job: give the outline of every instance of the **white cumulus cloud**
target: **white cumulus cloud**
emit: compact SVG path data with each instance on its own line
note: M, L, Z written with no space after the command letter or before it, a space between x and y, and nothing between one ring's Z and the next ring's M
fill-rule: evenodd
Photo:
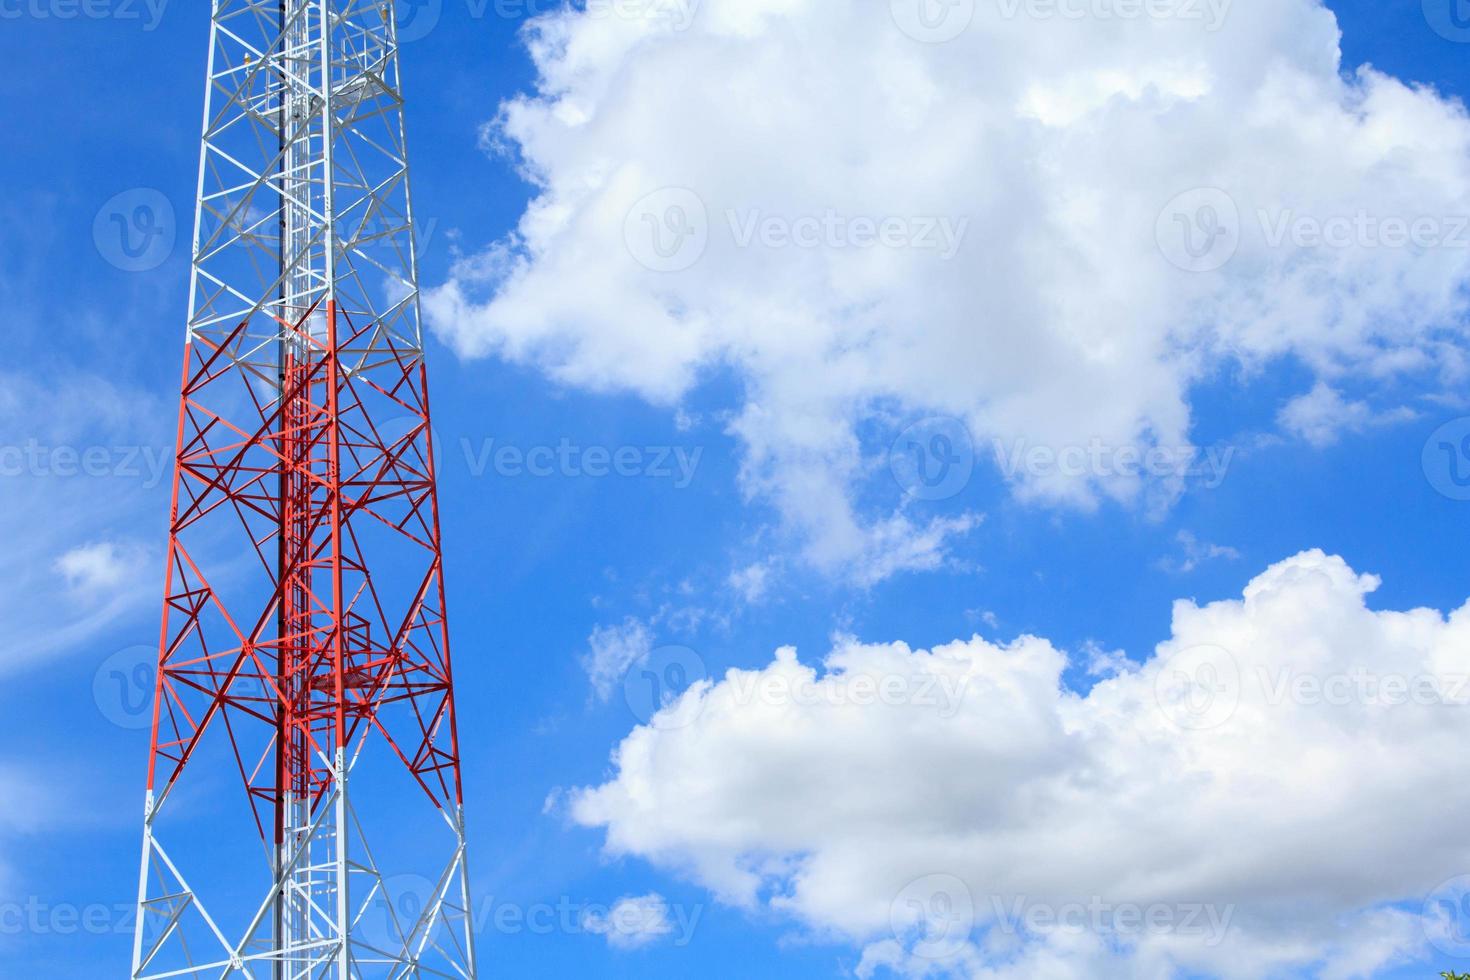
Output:
M1420 954L1437 935L1421 909L1442 882L1470 871L1463 821L1470 795L1461 745L1470 699L1470 604L1457 610L1376 611L1366 601L1380 581L1316 550L1277 563L1251 581L1238 599L1174 605L1171 634L1145 663L1122 667L1083 694L1062 683L1071 659L1042 637L1025 636L1001 646L975 637L926 650L841 639L818 668L785 649L767 666L696 685L649 726L637 728L618 746L609 782L570 794L570 813L582 825L604 829L609 854L642 858L695 880L728 904L769 910L863 948L863 975L1002 977L1267 977L1288 969L1325 977L1358 976Z
M1244 379L1288 358L1330 384L1357 378L1390 403L1404 376L1431 392L1464 376L1464 284L1470 276L1470 125L1461 104L1372 69L1343 70L1336 18L1317 0L1128 5L1158 15L1099 17L1114 4L931 4L962 19L938 26L910 15L921 0L707 0L675 17L659 2L635 17L571 10L536 18L525 32L538 74L535 92L503 104L485 139L516 157L535 194L513 234L462 261L427 301L432 326L461 352L536 365L565 385L638 393L675 411L705 375L720 371L740 379L743 400L728 428L743 444L742 486L750 498L773 507L810 563L864 583L942 564L973 518L934 519L880 474L891 431L915 416L960 418L979 444L1187 451L1192 437L1191 387L1234 363ZM1185 488L1185 475L1124 468L1007 473L980 466L976 479L1007 480L1026 498L1090 507L1105 499L1165 507Z

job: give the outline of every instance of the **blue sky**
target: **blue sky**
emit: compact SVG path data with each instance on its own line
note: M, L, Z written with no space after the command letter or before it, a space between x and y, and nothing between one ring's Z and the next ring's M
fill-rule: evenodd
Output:
M527 54L523 4L488 8L445 0L403 51L424 289L432 290L430 360L475 891L488 922L478 939L487 977L849 977L881 936L861 927L867 916L803 892L801 874L770 872L747 902L720 888L721 845L678 826L664 839L638 837L636 812L578 807L579 791L630 777L609 755L649 714L619 669L601 697L587 666L598 648L619 668L682 662L716 682L731 668L760 672L787 645L815 665L843 638L924 649L974 637L1002 645L1029 634L1072 654L1063 682L1079 698L1099 681L1084 668L1094 651L1122 651L1138 666L1180 627L1174 603L1231 601L1271 566L1314 548L1382 580L1367 609L1455 611L1470 597L1458 536L1468 514L1451 469L1465 416L1466 257L1447 244L1429 258L1362 249L1340 264L1269 263L1244 246L1225 297L1189 280L1169 315L1230 323L1236 331L1182 368L1181 397L1141 395L1132 436L1167 447L1170 427L1229 459L1225 469L1175 485L1116 488L1096 473L1066 487L1001 473L994 452L1022 435L981 389L971 405L936 373L933 399L909 377L817 399L774 364L790 362L833 376L879 371L846 358L917 292L953 295L954 283L917 264L821 273L859 299L803 312L817 322L845 318L817 355L736 322L772 310L726 302L727 291L761 292L762 267L736 264L726 285L680 278L661 339L636 336L643 279L621 280L597 233L511 234L536 196L564 206L583 160L616 155L644 135L632 106L597 90L636 91L646 69L729 103L735 133L761 132L745 94L718 70L682 77L678 39L608 56L592 43L570 62ZM183 330L207 16L201 5L100 3L96 18L30 1L0 5L0 53L6 66L0 278L9 353L0 367L4 619L12 624L0 660L0 977L118 977L131 947L121 911L133 902L147 740L137 685L156 637L170 442ZM1406 102L1367 110L1422 168L1391 153L1353 173L1361 146L1326 141L1319 171L1336 207L1385 201L1449 218L1470 213L1470 157L1434 144L1431 110ZM1330 2L1341 33L1343 79L1365 66L1454 100L1470 95L1470 38L1433 29L1441 10L1405 3ZM1313 931L1328 919L1364 940L1376 926L1352 910L1418 910L1437 883L1470 871L1470 844L1450 837L1427 845L1439 869L1381 877L1371 867L1308 862L1303 888L1346 896L1280 916L1315 950L1280 975L1325 976L1334 942ZM1226 184L1248 218L1255 205L1312 209L1307 164L1268 133L1231 149L1239 102L1211 119L1172 115L1166 131L1219 165L1181 173L1170 192ZM584 928L494 926L495 911L571 907L570 922L623 898L653 894L695 922L627 950ZM607 125L568 150L535 104L489 139L483 127L554 63L567 91L607 110ZM1070 133L1047 152L1105 172L1158 149L1153 132L1121 112L1052 125ZM939 494L920 493L903 469L902 433L959 432L958 459L972 474ZM1440 776L1384 784L1383 850L1396 854L1395 824L1460 796L1392 794L1461 784L1451 759L1402 758L1402 769L1438 768ZM763 186L769 157L809 161L817 151L794 136L790 146L726 145L728 162L749 154L750 194L791 211L823 178ZM1262 302L1245 278L1267 291L1349 296L1374 310L1361 344L1335 346L1353 316ZM1370 968L1375 977L1423 977L1470 964L1419 938ZM935 532L915 560L885 558L871 542L825 548L842 510L861 539L885 525L901 540ZM1278 34L1224 33L1251 58L1314 61L1321 51ZM144 201L162 224L139 256L122 251L113 221ZM1000 210L979 215L957 260L983 265L1009 229ZM1096 291L1099 332L1132 330L1131 284ZM901 793L848 757L794 752L785 761L844 768L878 800ZM539 477L493 454L556 447L580 462ZM773 835L746 853L789 863L844 854ZM793 27L818 60L860 35L845 4L820 43ZM582 451L627 448L631 475L589 475ZM862 157L853 120L833 112L830 155ZM694 186L717 216L727 185L663 179L650 163L648 187ZM697 174L708 132L691 129L666 145ZM1023 203L1036 191L998 162L985 177ZM1181 375L1124 366L1125 386L1166 388ZM672 368L649 352L720 335ZM581 299L630 311L570 327ZM1060 166L1082 200L1116 185ZM929 98L954 100L961 133L973 93L956 86ZM724 39L732 46L785 30L762 21ZM538 190L516 168L527 161L564 182ZM505 241L529 259L509 274L491 250ZM838 450L792 431L839 426ZM933 69L950 84L981 79L956 63ZM771 279L773 307L802 280ZM925 188L907 206L934 209L944 197ZM1008 386L977 363L974 386ZM976 286L976 309L1009 308ZM536 305L558 281L572 297Z

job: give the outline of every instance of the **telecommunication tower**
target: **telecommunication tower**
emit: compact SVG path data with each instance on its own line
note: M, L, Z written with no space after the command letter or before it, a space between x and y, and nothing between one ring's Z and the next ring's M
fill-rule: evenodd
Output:
M394 5L383 0L213 0L190 293L132 971L133 980L191 977L297 980L476 976L457 735ZM391 891L404 880L422 884L407 910Z

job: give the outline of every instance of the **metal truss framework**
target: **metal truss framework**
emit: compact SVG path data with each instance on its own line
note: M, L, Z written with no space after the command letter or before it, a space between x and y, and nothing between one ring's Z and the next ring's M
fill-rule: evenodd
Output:
M207 88L167 570L132 971L133 980L191 977L309 980L319 978L475 977L464 825L427 384L422 345L394 4L386 0L213 0ZM398 916L364 831L364 805L387 817L396 844L409 838L433 893L411 917ZM259 866L218 865L234 827L218 820L220 776L234 773L245 791L234 810ZM368 803L384 772L397 773L410 792Z

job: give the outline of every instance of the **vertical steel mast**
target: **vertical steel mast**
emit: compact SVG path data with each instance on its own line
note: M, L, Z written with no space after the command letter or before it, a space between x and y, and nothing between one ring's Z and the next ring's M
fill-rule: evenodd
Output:
M132 978L245 976L269 980L475 976L458 747L394 10L388 0L214 0L167 571L132 971ZM393 882L422 883L410 908L395 901Z

